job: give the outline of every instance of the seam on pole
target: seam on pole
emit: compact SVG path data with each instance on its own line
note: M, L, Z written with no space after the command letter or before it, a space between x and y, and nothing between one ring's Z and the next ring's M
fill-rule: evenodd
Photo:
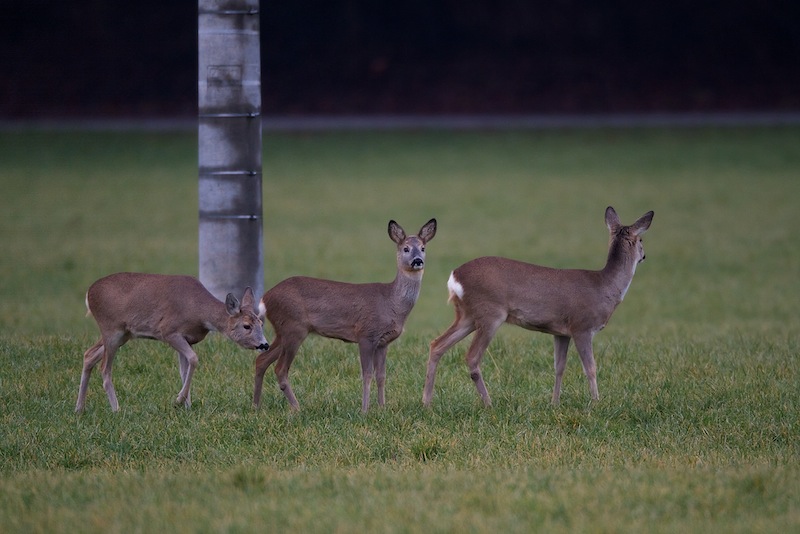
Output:
M223 113L199 114L198 117L201 118L254 118L259 116L262 114L259 112L249 112L247 113Z
M233 170L229 171L200 171L199 175L218 176L232 175L253 176L257 176L261 174L261 171L249 170Z
M221 83L215 80L211 81L204 80L198 83L198 91L208 91L209 89L230 88L234 87L243 88L249 91L259 90L261 86L260 80L245 80L235 82Z
M257 220L262 218L262 216L253 214L243 215L224 215L205 213L201 212L199 215L199 219L209 219L248 220Z
M244 35L249 36L259 36L259 32L251 30L238 30L210 29L199 29L197 34L204 35L229 35L240 36Z
M260 86L261 84L260 80L244 79L234 85L236 86ZM219 84L214 82L210 82L207 80L198 81L198 86L218 86Z
M255 15L259 14L259 8L251 8L247 10L214 10L200 9L197 14L204 15Z

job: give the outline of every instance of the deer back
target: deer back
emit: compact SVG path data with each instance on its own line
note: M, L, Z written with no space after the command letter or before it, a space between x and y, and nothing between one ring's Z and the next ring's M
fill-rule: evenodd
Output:
M355 284L301 276L291 277L279 283L263 295L260 305L260 312L267 317L277 332L301 338L308 333L315 333L327 337L353 342L365 339L373 339L379 344L393 340L399 335L407 317L418 297L425 263L425 244L436 235L436 220L432 219L422 227L417 235L407 235L400 225L393 220L388 223L388 235L396 245L397 275L392 283L369 283Z
M210 330L218 331L246 348L255 348L266 341L263 337L262 324L255 311L252 290L246 289L241 302L229 293L225 304L218 300L194 277L181 275L166 275L142 273L116 273L100 279L90 286L87 295L87 306L103 332L119 331L134 337L163 340L170 335L179 333L191 344L201 341Z
M641 236L649 227L654 213L649 212L630 226L621 225L615 211L610 206L606 212L606 223L610 234L609 253L605 267L601 270L559 269L498 257L482 257L468 262L454 270L448 283L451 299L457 297L470 316L493 316L525 328L561 335L568 335L577 330L598 330L604 327L616 307L624 297L637 266L645 258Z

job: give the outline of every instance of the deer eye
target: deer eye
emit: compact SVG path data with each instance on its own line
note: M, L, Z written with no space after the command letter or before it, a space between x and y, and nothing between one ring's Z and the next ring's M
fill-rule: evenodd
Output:
M425 252L425 248L423 245L421 248L422 253L423 252Z
M404 252L407 253L410 251L409 247L405 246L407 247L404 247Z
M244 324L243 327L246 330L251 330L252 326L249 324Z

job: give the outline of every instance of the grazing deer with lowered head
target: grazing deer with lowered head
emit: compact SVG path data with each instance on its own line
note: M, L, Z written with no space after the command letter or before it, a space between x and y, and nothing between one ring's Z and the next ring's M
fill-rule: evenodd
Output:
M449 298L454 304L456 317L454 323L431 343L422 403L428 407L432 400L436 368L441 357L448 349L471 333L476 332L465 358L471 377L485 405L492 405L480 369L481 359L498 328L505 322L530 330L552 334L554 338L555 383L552 398L553 405L558 403L570 339L574 340L587 378L592 400L599 400L592 343L595 334L604 327L628 290L637 266L645 257L641 236L650 226L654 214L651 210L630 226L623 226L613 207L607 207L605 219L610 235L609 251L605 267L599 271L550 268L498 257L483 257L468 262L453 271L448 281Z
M367 413L369 405L371 381L376 377L378 392L378 404L383 407L385 399L386 360L388 345L402 333L405 322L419 295L425 264L425 245L435 236L437 224L432 218L416 235L407 236L404 230L394 221L390 221L388 227L389 236L396 244L397 275L392 283L353 284L306 277L292 277L281 282L264 294L259 305L260 313L265 314L275 330L275 337L270 348L258 356L255 363L254 408L259 407L265 371L275 361L275 371L279 385L292 409L300 409L288 379L289 368L301 344L310 333L358 344L363 385L362 412Z
M91 371L102 360L101 370L103 383L112 411L118 411L119 407L112 381L112 363L117 350L130 339L137 338L153 339L165 342L178 352L182 387L174 403L191 407L190 388L198 359L191 346L203 340L209 331L218 331L246 349L261 349L269 348L263 333L263 324L254 307L255 299L251 288L246 288L241 302L232 294L228 293L225 304L218 300L195 278L188 276L133 273L116 273L100 279L90 286L86 296L86 303L89 314L94 316L101 332L101 338L85 352L83 368L75 412L83 412Z

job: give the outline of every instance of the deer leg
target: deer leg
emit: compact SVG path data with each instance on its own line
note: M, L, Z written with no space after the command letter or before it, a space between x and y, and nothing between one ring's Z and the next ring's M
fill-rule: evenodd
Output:
M188 361L182 356L180 352L178 354L178 359L180 375L182 385L185 383L188 370Z
M480 368L480 363L484 353L493 338L496 331L502 323L502 321L496 324L492 324L480 326L476 329L475 335L466 355L466 361L470 371L470 376L475 384L476 388L486 407L491 406L491 400L484 382Z
M196 368L198 361L197 355L183 336L176 334L166 339L167 343L178 352L181 363L183 379L182 387L175 401L176 405L183 404L187 408L191 408L190 390L192 377ZM182 369L185 365L185 371Z
M552 397L552 404L557 405L560 400L560 394L563 374L565 369L567 358L568 349L570 342L570 337L555 335L554 338L554 358L555 382Z
M112 374L113 360L118 349L121 346L128 340L124 335L119 335L112 338L103 337L103 343L104 349L102 355L101 373L103 378L103 386L108 398L112 411L115 412L119 410L119 406L112 380Z
M292 410L299 410L299 404L294 394L288 379L288 369L291 363L284 363L284 360L291 360L294 358L283 357L285 358L279 358L275 371L278 379L278 383Z
M382 407L385 405L385 393L386 371L386 360L388 349L388 345L385 345L377 348L375 352L375 370L378 393L378 405Z
M264 375L269 366L278 359L282 352L282 344L280 338L276 337L273 343L268 350L260 353L257 357L255 363L255 377L253 401L254 410L259 408L263 384Z
M362 413L367 413L369 407L371 383L374 378L375 372L374 366L376 358L376 349L371 341L367 340L363 340L359 342L359 347L361 367L362 383Z
M84 410L89 381L91 373L96 364L102 359L104 351L103 341L101 337L95 344L85 351L83 367L75 411L79 413Z
M596 365L593 353L592 343L594 334L590 332L574 336L575 344L582 362L583 369L588 381L591 398L593 400L599 400L599 396L596 378Z
M446 351L474 331L473 323L462 315L457 308L456 311L457 314L456 319L450 327L438 337L431 342L425 384L423 394L423 406L430 406L432 399L436 371L439 361Z
M186 382L186 378L188 373L189 364L187 359L178 351L178 359L181 382L182 389ZM191 406L191 394L189 391L186 401Z
M289 369L304 337L296 341L292 342L291 344L287 343L277 360L275 371L279 386L293 410L299 410L299 404L294 394L288 379L288 375Z

